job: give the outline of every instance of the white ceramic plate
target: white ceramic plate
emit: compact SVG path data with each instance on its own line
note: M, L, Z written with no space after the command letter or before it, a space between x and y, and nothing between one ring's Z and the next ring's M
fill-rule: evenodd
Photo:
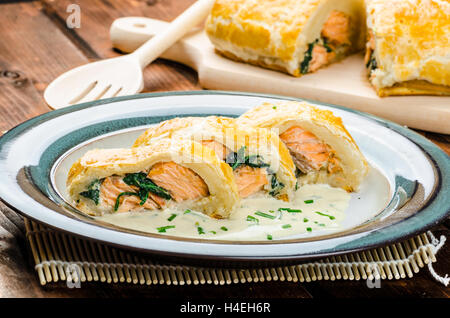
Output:
M146 233L115 226L81 214L68 204L65 186L66 175L72 163L89 149L102 148L130 147L137 136L150 125L175 116L210 115L238 116L247 109L266 101L277 101L286 97L226 92L202 91L154 94L142 94L78 105L48 113L30 120L6 133L0 140L0 198L9 206L28 217L66 232L124 247L179 259L207 259L219 261L283 261L304 259L350 252L369 248L400 240L418 233L437 223L448 215L450 203L448 199L449 179L449 157L432 143L408 129L372 116L340 107L316 103L319 107L330 110L342 119L372 167L359 192L353 194L340 229L332 231L324 230L271 241L227 241L183 238L166 235Z

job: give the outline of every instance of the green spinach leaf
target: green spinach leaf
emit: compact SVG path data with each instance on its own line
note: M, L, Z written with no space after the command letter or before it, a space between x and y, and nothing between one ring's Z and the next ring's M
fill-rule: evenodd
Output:
M100 186L104 179L98 180L100 179L96 179L88 186L87 190L80 193L80 195L86 198L93 200L96 205L100 204L99 203L100 195Z
M114 211L117 211L119 207L120 203L120 198L125 195L131 195L140 196L139 193L133 192L123 192L121 193L117 196L114 208Z
M258 168L267 167L271 166L269 164L265 163L263 157L259 155L245 155L245 152L246 146L242 146L238 151L239 152L233 152L229 154L225 160L225 162L229 164L232 168L234 170L240 166L243 165L247 165L251 167Z
M301 74L305 74L308 73L309 68L309 64L312 59L312 53L314 46L317 43L315 42L308 44L308 48L304 55L304 58L300 65L300 70Z
M169 192L161 187L158 186L148 178L145 173L140 172L140 173L127 174L123 179L125 183L131 186L135 186L139 188L139 192L141 195L141 199L143 200L143 204L141 200L141 205L144 204L148 197L148 192L151 192L165 199L169 200L172 198Z
M271 187L272 189L269 193L270 195L275 196L279 194L279 193L285 186L283 183L278 180L275 174L272 174L271 181Z

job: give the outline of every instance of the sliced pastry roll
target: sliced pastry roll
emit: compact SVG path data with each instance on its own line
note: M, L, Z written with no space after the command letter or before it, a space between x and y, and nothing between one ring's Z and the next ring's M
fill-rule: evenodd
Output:
M266 128L277 132L280 138L288 148L297 169L297 174L300 185L307 183L325 183L335 187L340 187L350 192L357 189L368 170L368 164L352 137L343 125L342 120L330 111L320 109L304 102L285 101L274 104L265 103L246 112L237 119L238 125L245 126Z
M370 82L374 87L379 96L400 95L450 95L450 2L438 0L418 0L414 1L394 0L367 0L367 39L365 60Z
M129 149L99 149L89 151L72 166L69 172L67 182L68 192L77 208L88 214L100 215L107 213L160 209L168 207L193 208L215 218L226 218L234 208L239 199L231 167L218 159L214 151L195 142L184 139L162 139L153 143L149 146Z
M364 48L365 22L364 15L363 0L254 0L216 0L206 24L206 31L217 52L231 59L285 72L295 76L313 72L350 54Z
M161 138L185 138L196 141L213 150L219 159L226 163L232 168L239 195L244 198L257 193L266 193L283 200L290 200L296 184L295 171L295 166L286 147L280 140L277 135L266 129L256 129L252 128L240 129L236 127L234 119L225 117L209 116L207 117L181 117L166 121L151 127L136 140L134 147L149 145Z

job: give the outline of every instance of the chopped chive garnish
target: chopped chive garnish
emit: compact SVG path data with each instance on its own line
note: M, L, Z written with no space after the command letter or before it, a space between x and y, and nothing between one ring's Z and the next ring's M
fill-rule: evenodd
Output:
M168 226L158 227L157 229L159 233L165 233L167 229L175 228L175 226L174 225L170 225Z
M260 211L256 211L258 212L255 212L255 216L256 215L267 218L271 219L275 219L277 217L273 215L271 215Z
M178 214L171 214L171 216L166 220L171 221L177 216L177 215Z
M304 203L306 204L310 204L314 202L314 200L305 200Z
M191 210L190 209L186 209L184 212L184 214L187 214L191 212Z
M224 225L223 227L222 225L221 230L226 231L228 231L228 227L227 229Z
M216 231L210 231L210 233L214 234L218 234L217 233Z
M205 234L205 232L203 228L199 226L197 226L198 234Z
M278 107L274 106L271 108L275 109Z
M317 211L314 213L321 215L321 216L325 216L330 218L330 220L334 220L335 218L335 217L321 212Z
M252 222L256 223L257 225L259 222L260 221L256 218L250 215L248 215L246 220Z
M307 227L306 229L309 233L310 231L311 233L312 229L311 227Z
M273 239L272 235L268 234L267 236L267 240L272 240Z
M309 221L306 217L305 219L304 217L303 222L305 222L305 223Z
M323 227L326 225L322 223L321 223L317 225Z
M279 208L278 211L285 211L291 213L300 213L303 211L299 209L283 208Z
M292 226L290 224L286 224L281 227L284 229L291 228Z

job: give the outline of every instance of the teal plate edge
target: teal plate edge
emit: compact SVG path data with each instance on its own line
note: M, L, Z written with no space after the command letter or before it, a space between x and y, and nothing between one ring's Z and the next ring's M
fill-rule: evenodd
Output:
M381 229L374 230L362 237L333 247L329 249L324 249L299 257L293 256L294 259L305 259L354 252L397 242L421 233L438 224L450 215L450 158L443 150L421 135L403 126L376 116L342 106L319 102L313 100L289 97L288 96L232 91L203 90L201 91L176 91L170 92L148 93L112 98L70 106L43 114L28 120L7 131L0 139L0 154L4 144L13 138L17 138L25 130L46 121L71 112L119 101L167 96L212 95L228 95L243 96L300 101L307 101L315 104L344 110L370 119L385 127L398 133L418 146L426 153L436 169L439 177L439 183L428 203L416 214L399 222ZM24 214L1 199L6 205L19 213ZM241 256L239 260L246 260ZM203 259L208 257L199 256Z

